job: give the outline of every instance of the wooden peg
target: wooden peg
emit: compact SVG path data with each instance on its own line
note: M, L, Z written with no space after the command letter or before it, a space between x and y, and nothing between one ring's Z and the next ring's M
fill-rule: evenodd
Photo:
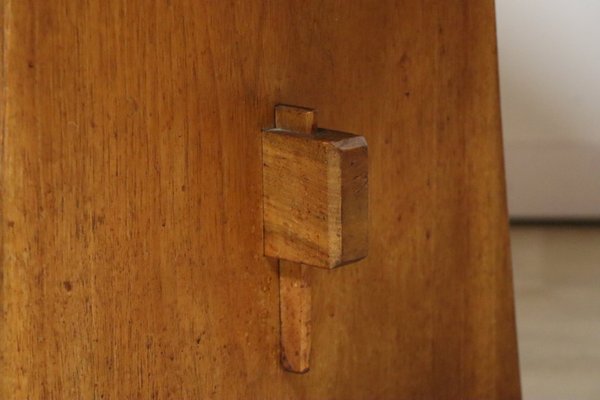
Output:
M279 270L280 274L280 301L281 335L281 350L280 354L283 367L287 370L299 373L306 373L309 369L309 365L311 346L311 305L312 299L310 281L310 267L298 263L280 260Z
M283 367L289 371L303 373L309 371L311 346L311 306L310 267L333 268L364 258L367 253L368 195L367 144L362 136L317 128L316 111L306 108L280 105L275 108L275 128L264 131L263 143L264 254L280 260L281 359Z

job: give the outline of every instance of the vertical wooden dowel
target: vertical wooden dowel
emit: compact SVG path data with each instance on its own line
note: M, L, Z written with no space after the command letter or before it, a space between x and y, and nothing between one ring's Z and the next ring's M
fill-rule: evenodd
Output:
M302 264L288 261L280 260L279 264L280 274L280 307L281 329L281 362L285 369L292 372L303 373L308 372L310 365L311 337L311 302L310 267Z

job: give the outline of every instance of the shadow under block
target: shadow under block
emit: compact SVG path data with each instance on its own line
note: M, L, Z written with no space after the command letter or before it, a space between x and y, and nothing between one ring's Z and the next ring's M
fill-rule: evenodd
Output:
M367 254L368 208L367 144L363 137L329 130L317 130L314 134L308 135L275 128L263 133L264 243L265 255L272 257L324 268L331 268L364 258Z

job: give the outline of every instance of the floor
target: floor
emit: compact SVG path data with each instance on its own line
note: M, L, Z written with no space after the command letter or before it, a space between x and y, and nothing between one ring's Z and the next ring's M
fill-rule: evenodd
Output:
M600 227L528 226L516 225L511 231L519 345L523 393L524 400L600 400Z

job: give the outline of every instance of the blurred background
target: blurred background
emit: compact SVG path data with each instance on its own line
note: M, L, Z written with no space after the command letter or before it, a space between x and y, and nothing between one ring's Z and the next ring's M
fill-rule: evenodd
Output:
M600 399L600 0L496 0L500 67L501 96L511 232L523 393L524 399Z

